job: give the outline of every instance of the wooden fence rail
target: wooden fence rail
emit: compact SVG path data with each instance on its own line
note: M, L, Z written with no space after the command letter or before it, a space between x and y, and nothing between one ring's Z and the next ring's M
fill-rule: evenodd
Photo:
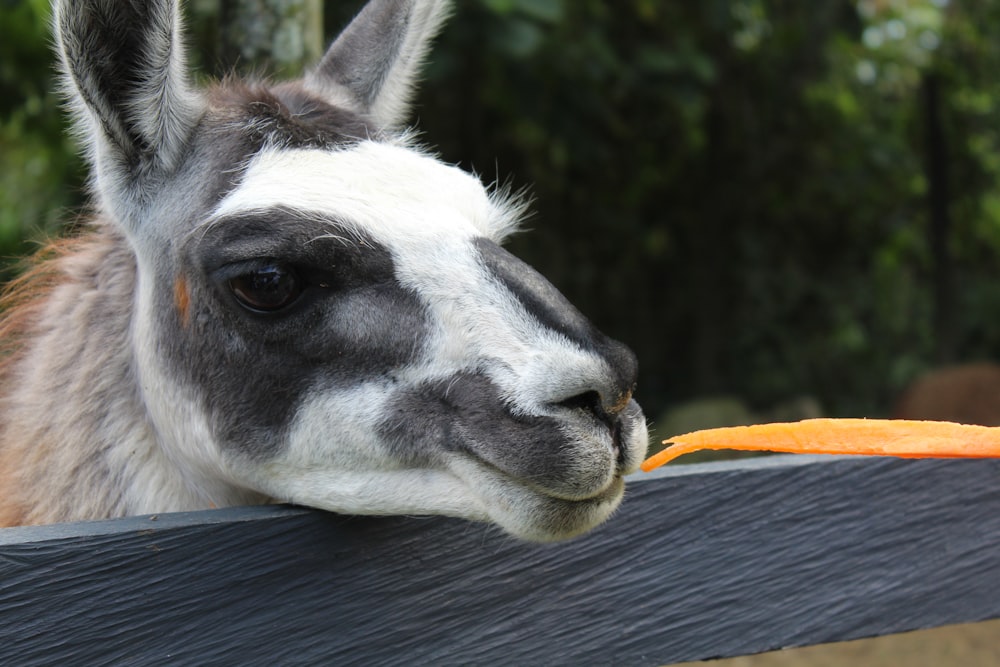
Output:
M621 512L601 530L566 544L534 545L514 541L483 525L442 518L378 518L346 517L282 506L233 509L96 522L0 530L0 665L175 664L222 665L653 665L849 639L1000 617L1000 461L917 461L783 456L737 463L676 466L634 479Z

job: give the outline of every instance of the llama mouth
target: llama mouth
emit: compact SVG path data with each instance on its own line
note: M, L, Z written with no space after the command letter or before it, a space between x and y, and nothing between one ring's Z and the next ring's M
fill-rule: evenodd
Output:
M568 497L545 488L530 480L520 479L474 457L462 457L453 462L452 473L461 480L467 492L476 499L475 504L483 513L480 519L496 524L514 537L534 542L549 542L573 538L586 533L607 520L618 508L624 496L625 482L623 475L616 474L598 491L582 496Z
M580 535L603 523L617 510L624 496L625 482L622 476L616 475L608 486L597 493L585 498L562 498L538 489L515 482L503 494L504 499L512 502L501 512L494 511L503 505L499 503L488 503L493 520L511 533L524 539L545 542L566 539Z
M481 472L488 475L497 486L523 493L527 493L543 502L564 504L568 506L604 503L623 493L624 485L624 475L618 467L608 475L605 483L596 488L581 489L577 493L556 489L542 480L534 479L530 476L516 474L502 468L470 452L467 459ZM466 478L471 488L479 486L474 478Z

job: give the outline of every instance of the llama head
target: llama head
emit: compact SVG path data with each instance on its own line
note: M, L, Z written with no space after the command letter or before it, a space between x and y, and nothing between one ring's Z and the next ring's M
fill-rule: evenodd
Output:
M57 42L79 132L86 142L100 214L124 235L136 255L137 280L132 338L138 385L162 451L186 484L209 504L225 505L232 489L345 513L444 514L494 522L515 535L539 541L573 536L602 522L622 500L624 475L636 469L648 442L644 417L633 399L637 363L628 349L601 334L541 276L498 245L515 226L519 207L484 188L476 178L421 151L399 130L419 63L447 10L439 1L374 0L352 21L308 77L279 84L226 82L198 91L186 79L176 1L63 0L55 12Z

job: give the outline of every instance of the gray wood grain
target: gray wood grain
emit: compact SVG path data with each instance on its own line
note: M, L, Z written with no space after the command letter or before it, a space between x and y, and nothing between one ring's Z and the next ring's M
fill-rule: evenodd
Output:
M549 546L518 543L483 525L448 519L344 517L296 508L259 507L76 524L0 530L0 665L102 664L304 665L649 665L740 654L1000 617L1000 462L778 457L735 464L677 466L632 480L623 509L609 524L578 540Z

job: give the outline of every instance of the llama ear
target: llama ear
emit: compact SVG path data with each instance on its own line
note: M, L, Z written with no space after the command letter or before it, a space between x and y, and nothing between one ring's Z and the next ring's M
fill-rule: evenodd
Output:
M191 131L201 114L202 102L187 82L183 46L179 37L179 11L176 0L147 0L140 2L125 2L118 0L61 0L56 3L54 15L55 38L67 91L76 117L76 129L88 144L89 154L101 192L124 194L142 177L171 170L176 166Z
M408 107L421 66L432 41L447 17L450 9L450 0L371 0L335 40L317 67L306 79L306 86L334 100L342 100L345 93L348 97L347 103L368 116L378 126L384 128L399 127L406 122Z

